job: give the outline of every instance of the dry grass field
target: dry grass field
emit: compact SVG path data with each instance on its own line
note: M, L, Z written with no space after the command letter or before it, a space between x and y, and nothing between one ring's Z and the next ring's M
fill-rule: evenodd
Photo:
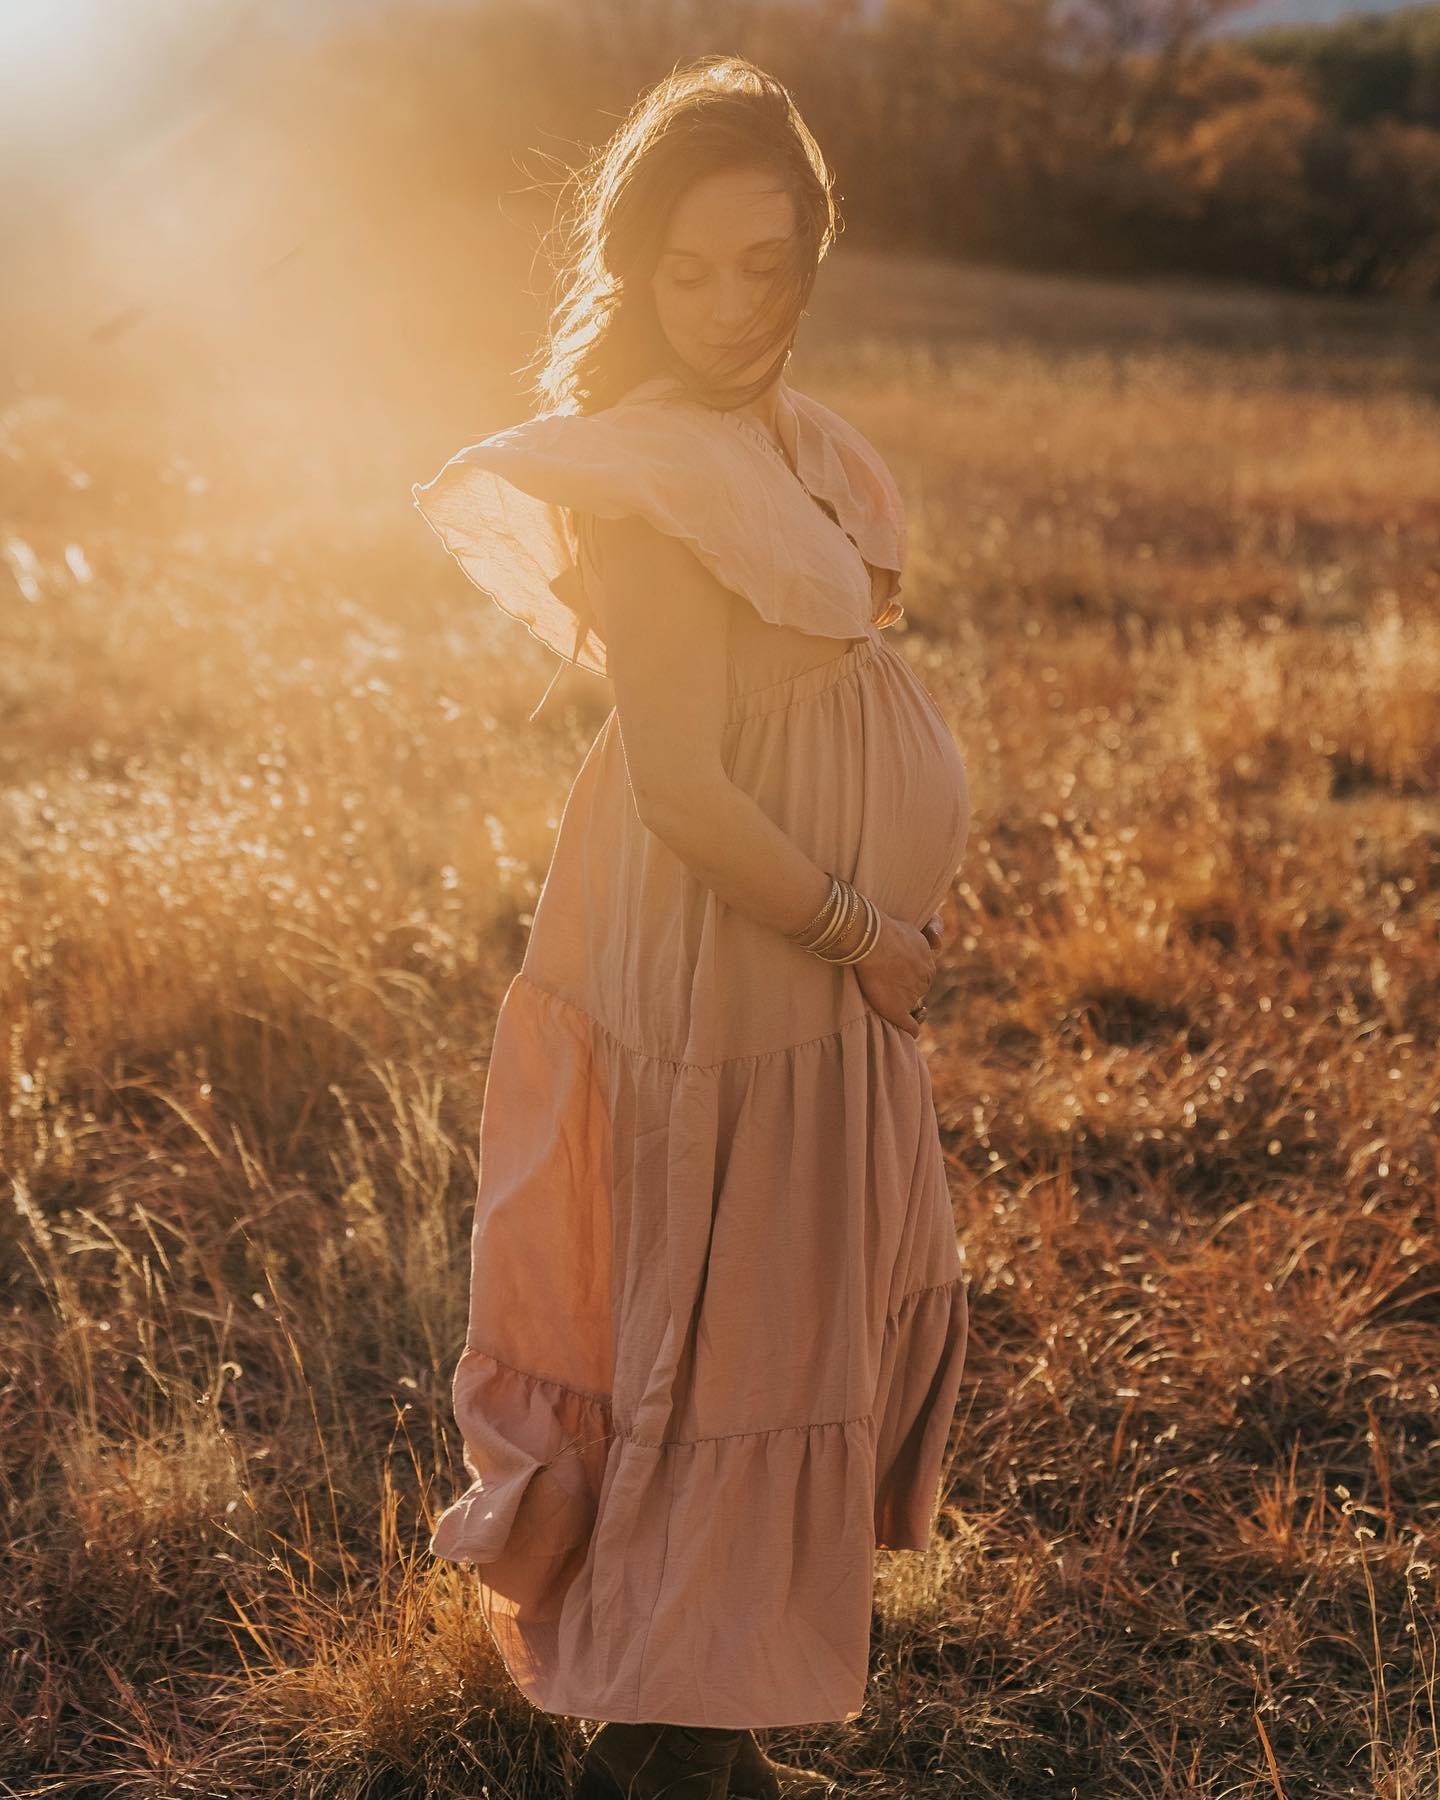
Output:
M1064 281L841 250L823 270L791 379L854 419L887 455L910 507L907 619L898 633L965 749L977 810L925 1033L971 1282L972 1340L946 1498L931 1551L878 1556L870 1699L861 1719L773 1736L833 1770L856 1799L1433 1796L1440 1782L1435 1591L1440 1540L1440 1061L1440 313L1246 292ZM93 337L29 318L4 336L0 884L3 1045L0 1386L7 1575L0 1601L0 1795L17 1796L559 1797L583 1743L575 1722L532 1712L498 1667L464 1571L427 1556L428 1523L462 1482L447 1381L462 1340L477 1130L494 1009L518 960L568 783L611 704L603 681L572 670L527 727L553 661L445 560L408 496L456 447L525 414L510 374L527 351L524 268L457 238L425 312L402 245L387 288L304 300L273 283L223 342L155 318Z

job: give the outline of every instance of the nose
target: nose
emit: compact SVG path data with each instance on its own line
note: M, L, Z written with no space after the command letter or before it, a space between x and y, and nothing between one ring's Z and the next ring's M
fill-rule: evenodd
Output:
M738 329L748 314L748 303L742 284L736 275L723 275L720 280L711 315L711 332L713 337L728 336Z

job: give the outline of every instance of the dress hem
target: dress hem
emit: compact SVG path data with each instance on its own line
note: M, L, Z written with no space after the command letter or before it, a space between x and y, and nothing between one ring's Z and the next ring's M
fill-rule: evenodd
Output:
M638 1711L607 1705L603 1711L595 1710L595 1699L568 1701L542 1700L528 1687L517 1680L515 1684L536 1709L549 1715L608 1723L647 1723L689 1726L693 1728L729 1730L746 1729L760 1731L826 1724L851 1723L863 1714L863 1694L860 1704L852 1709L817 1713L807 1709L802 1715L751 1717L739 1722L730 1714L698 1720L688 1713L682 1718L661 1707Z

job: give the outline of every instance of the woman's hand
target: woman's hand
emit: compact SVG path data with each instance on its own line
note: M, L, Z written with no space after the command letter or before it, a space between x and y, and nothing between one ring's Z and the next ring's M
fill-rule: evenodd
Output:
M854 967L864 997L881 1015L913 1037L919 1035L920 1023L911 1016L911 1009L919 1005L932 980L937 952L944 939L940 914L933 915L922 930L882 912L880 933L873 948Z

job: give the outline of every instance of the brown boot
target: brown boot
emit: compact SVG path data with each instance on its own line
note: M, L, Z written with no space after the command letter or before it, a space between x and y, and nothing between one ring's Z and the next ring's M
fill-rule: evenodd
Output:
M609 1722L602 1724L589 1743L582 1762L574 1800L709 1800L725 1800L729 1770L742 1734L740 1730L651 1723Z
M748 1800L789 1800L793 1797L829 1795L837 1791L833 1780L821 1772L803 1767L774 1761L765 1754L752 1732L744 1731L730 1770L728 1794Z

